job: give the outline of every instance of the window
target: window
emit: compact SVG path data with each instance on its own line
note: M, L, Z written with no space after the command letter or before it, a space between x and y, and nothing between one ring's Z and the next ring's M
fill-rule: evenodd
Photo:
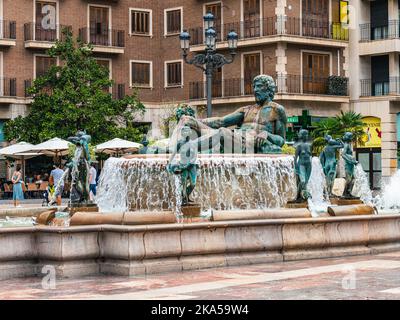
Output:
M89 18L90 40L91 43L97 45L104 45L106 46L110 44L109 30L111 26L110 19L110 7L105 7L95 6L89 5Z
M245 95L249 95L253 93L253 88L252 83L254 78L258 75L262 73L261 58L261 54L262 53L259 52L255 53L243 54L243 63L242 68L243 66L244 86L244 93Z
M205 7L205 13L211 12L214 15L215 23L214 22L215 29L217 33L217 39L219 42L223 38L222 31L222 7L221 3L214 3L210 4L206 4Z
M176 8L172 9L169 9L165 10L165 15L164 20L165 18L165 26L164 24L165 30L165 35L177 34L178 33L182 32L182 8Z
M51 67L52 66L57 64L57 60L58 59L47 56L35 56L35 75L34 73L35 78L45 75L49 70Z
M153 84L152 75L152 62L146 61L131 61L131 65L130 74L131 81L130 82L131 86L152 88Z
M257 37L261 36L261 15L260 4L261 4L260 0L243 0L243 10L244 32L246 38Z
M183 83L182 78L183 80L182 69L182 61L173 61L169 62L166 62L166 87L170 87L181 86Z
M36 41L56 41L57 37L57 3L49 1L35 1L35 26L34 32Z
M329 54L312 53L304 52L303 55L303 93L316 94L327 94L327 80L330 75L330 66L331 58Z
M130 33L134 35L141 35L152 36L152 10L130 9Z
M98 64L103 67L110 73L110 72L111 70L111 60L107 59L95 59L97 63ZM111 73L110 75L110 79L111 77Z
M302 35L307 36L313 37L328 38L330 33L329 18L329 0L302 0Z

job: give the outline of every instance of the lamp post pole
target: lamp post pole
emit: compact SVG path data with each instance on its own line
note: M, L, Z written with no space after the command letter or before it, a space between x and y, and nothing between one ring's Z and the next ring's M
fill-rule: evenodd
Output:
M217 34L214 28L214 17L211 13L207 13L204 17L205 27L205 43L206 45L205 52L197 55L190 59L188 57L188 53L190 46L190 36L188 32L184 30L180 35L180 40L183 58L185 63L193 65L201 69L206 74L206 86L207 108L207 116L208 118L212 116L212 84L213 74L215 70L222 67L223 65L232 63L236 54L238 36L235 31L231 31L227 36L228 45L230 57L226 57L222 54L216 53L216 42Z

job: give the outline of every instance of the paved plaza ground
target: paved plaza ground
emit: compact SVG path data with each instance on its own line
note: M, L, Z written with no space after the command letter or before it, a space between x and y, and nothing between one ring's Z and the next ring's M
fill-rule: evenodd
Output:
M19 202L22 208L34 207L38 207L42 206L42 199L26 199ZM0 201L0 209L7 209L14 208L13 201L12 199L3 199L1 200ZM69 200L70 199L64 198L62 200L62 205L67 205Z
M76 279L56 279L55 289L43 289L41 278L29 278L0 281L0 299L154 299L158 300L167 299L177 300L198 299L204 300L213 299L329 299L400 299L400 252L395 252L377 255L315 260L275 263L247 266L218 268L183 272L131 277L101 276Z

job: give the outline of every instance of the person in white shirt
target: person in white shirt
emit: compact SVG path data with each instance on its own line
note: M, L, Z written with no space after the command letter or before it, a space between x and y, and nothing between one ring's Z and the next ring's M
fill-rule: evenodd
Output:
M51 178L56 189L55 193L57 205L60 206L62 202L62 197L64 186L64 182L63 177L65 172L61 169L59 164L55 164L53 169L50 174L50 178Z
M96 169L92 164L89 171L89 193L90 191L92 192L95 197L96 195L96 183L97 173Z

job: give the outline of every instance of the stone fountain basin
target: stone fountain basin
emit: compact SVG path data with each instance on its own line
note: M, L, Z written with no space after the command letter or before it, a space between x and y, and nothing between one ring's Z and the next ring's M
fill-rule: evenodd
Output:
M58 227L36 227L0 229L0 279L19 277L40 276L43 266L50 265L55 267L57 275L61 277L77 277L102 274L121 275L136 275L214 267L276 262L296 260L382 253L400 249L400 214L356 216L319 218L299 218L209 222L185 224L146 225L138 226L119 226L103 225L62 228Z

